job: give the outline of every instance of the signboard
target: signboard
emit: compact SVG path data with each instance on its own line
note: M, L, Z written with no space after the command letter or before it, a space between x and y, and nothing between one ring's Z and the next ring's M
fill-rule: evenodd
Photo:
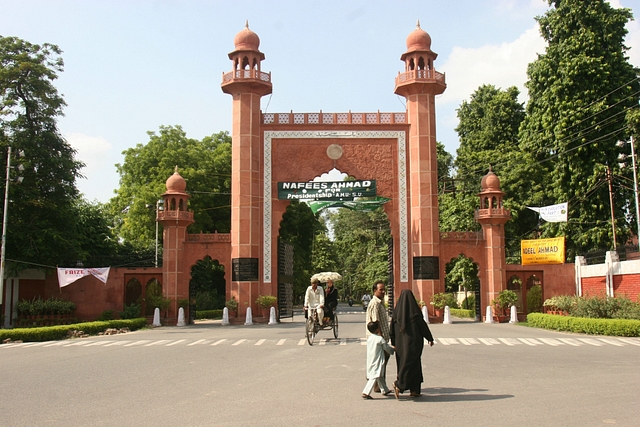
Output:
M565 237L554 238L531 240L521 240L521 255L522 265L551 264L564 264L565 260Z
M278 182L278 200L284 200L307 199L318 200L352 200L359 197L376 197L376 180L355 180L357 181L317 182Z
M439 257L435 256L417 256L413 258L413 275L414 280L439 280Z
M258 258L236 258L232 260L232 281L258 281Z

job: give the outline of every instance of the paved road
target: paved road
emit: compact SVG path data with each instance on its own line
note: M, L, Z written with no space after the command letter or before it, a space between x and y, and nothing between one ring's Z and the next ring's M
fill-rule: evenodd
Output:
M304 339L303 318L285 319L280 325L222 326L217 321L183 328L165 327L113 336L44 343L0 345L0 369L2 392L0 399L1 426L213 426L242 425L281 426L373 425L388 424L455 426L638 426L640 397L640 340L567 334L528 328L516 325L460 322L449 325L430 325L438 345L423 350L424 396L418 399L375 396L373 401L363 401L365 349L361 339L364 335L364 312L340 313L340 339L334 339L331 331L319 331L317 344L310 348ZM395 379L395 362L391 360L387 377Z

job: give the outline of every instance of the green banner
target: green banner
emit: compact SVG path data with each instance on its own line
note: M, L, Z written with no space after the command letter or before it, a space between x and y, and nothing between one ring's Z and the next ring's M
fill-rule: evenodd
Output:
M380 207L391 199L382 197L375 197L374 199L364 200L338 201L306 201L307 205L310 207L314 214L328 208L337 208L341 207L353 210L370 212Z
M324 182L320 181L316 182L278 182L278 200L290 200L301 199L318 200L335 201L352 200L358 197L376 197L376 180L358 180L356 181L350 181Z

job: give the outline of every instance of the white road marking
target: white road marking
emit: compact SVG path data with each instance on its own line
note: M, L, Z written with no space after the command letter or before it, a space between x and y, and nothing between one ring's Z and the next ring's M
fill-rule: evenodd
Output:
M180 339L182 340L176 340L178 341L171 342L165 345L166 346L172 346L180 343L185 341L185 339Z
M286 339L280 339L277 343L276 345L280 346L284 344L286 341Z
M225 341L227 341L227 339L221 339L211 344L211 346L216 346Z
M241 339L232 344L232 346L236 346L243 343L244 342L248 340L245 339Z
M267 339L265 339L261 339L254 344L256 346L262 345L266 340Z

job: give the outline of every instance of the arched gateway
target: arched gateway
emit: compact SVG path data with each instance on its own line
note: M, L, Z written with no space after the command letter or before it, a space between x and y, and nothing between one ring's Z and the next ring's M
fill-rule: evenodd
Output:
M446 90L445 75L436 71L433 64L437 56L431 49L431 38L419 25L406 39L407 51L400 56L406 67L395 79L395 93L406 98L406 111L394 113L261 113L260 98L272 92L271 74L262 70L261 64L265 57L259 49L260 37L246 26L234 39L235 50L229 54L233 70L223 74L221 88L233 98L231 227L229 257L216 257L228 272L226 298L236 297L238 304L238 315L243 317L248 306L256 312L256 298L260 295L277 295L278 235L281 220L290 201L278 199L278 183L307 182L335 168L360 180L376 180L377 195L391 199L383 207L389 219L393 242L393 282L396 296L404 289L412 289L418 298L428 302L432 294L444 291L444 270L449 258L472 249L474 258L481 266L480 278L483 285L482 304L486 305L506 283L502 226L510 214L499 205L480 210L476 218L483 224L484 237L475 233L440 236L438 225L438 200L436 144L435 97ZM181 231L192 219L187 213L165 211L159 218L165 227L163 276L169 298L179 299L188 297L188 268L206 251L189 249L195 243L206 245L206 241ZM176 197L187 206L185 188L174 188L179 181L176 177L163 198ZM488 176L490 198L501 201L499 182Z

